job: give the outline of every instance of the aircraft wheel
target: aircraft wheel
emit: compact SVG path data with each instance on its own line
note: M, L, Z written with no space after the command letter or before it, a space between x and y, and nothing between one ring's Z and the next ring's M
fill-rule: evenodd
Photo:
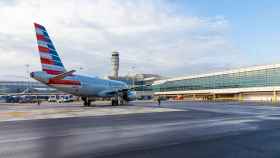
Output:
M85 97L81 97L82 101L83 101L83 105L86 106L87 104L87 99Z
M123 105L123 99L120 95L117 100L118 105Z
M91 106L91 101L89 99L87 102L87 106Z
M84 106L87 106L87 102L85 100L83 103Z
M118 106L118 100L114 100L113 98L112 102L112 106Z
M90 106L91 102L88 98L82 98L83 102L84 100L83 104L85 107Z

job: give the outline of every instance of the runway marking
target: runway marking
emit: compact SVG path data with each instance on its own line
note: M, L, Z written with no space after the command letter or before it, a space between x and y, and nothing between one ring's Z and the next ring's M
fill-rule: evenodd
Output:
M28 115L30 113L26 112L8 112L7 115L10 115L12 117L23 117Z

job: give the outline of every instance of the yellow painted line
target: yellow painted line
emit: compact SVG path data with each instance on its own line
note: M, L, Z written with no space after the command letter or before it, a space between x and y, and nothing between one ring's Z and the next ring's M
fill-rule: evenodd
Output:
M4 112L6 113L1 113L2 116L7 117L25 117L30 115L30 113L28 112Z

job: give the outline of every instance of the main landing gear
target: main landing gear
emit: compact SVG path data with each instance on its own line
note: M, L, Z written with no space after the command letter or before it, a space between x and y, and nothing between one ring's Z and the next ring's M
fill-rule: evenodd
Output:
M127 104L129 100L128 97L128 92L126 91L121 91L123 92L118 92L114 94L115 95L111 98L111 102L112 106L125 105ZM93 98L85 97L80 98L83 100L83 104L86 108L87 107L91 106L91 102L96 100L94 99L96 98L91 97Z
M111 100L112 107L113 106L124 105L128 103L127 94L124 92L120 93L116 93L115 95Z
M86 97L82 97L83 102L84 101L83 105L87 107L91 106L91 100L88 100L90 99Z

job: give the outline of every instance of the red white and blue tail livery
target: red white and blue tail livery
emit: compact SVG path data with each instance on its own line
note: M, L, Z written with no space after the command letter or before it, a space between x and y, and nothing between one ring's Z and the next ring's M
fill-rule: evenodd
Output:
M40 54L40 58L42 66L42 70L48 74L55 75L62 74L60 73L66 72L66 71L62 62L56 50L54 45L49 36L44 26L34 23L35 28L39 54Z
M123 103L125 103L130 100L135 99L135 93L132 93L124 82L112 80L102 79L95 77L90 77L74 74L75 70L67 71L64 66L47 31L44 26L37 23L34 23L36 34L38 49L40 55L40 59L42 67L42 71L31 72L31 77L47 85L57 89L61 91L81 97L84 102L84 106L89 106L91 101L101 97L104 98L112 98L112 105L117 105Z

